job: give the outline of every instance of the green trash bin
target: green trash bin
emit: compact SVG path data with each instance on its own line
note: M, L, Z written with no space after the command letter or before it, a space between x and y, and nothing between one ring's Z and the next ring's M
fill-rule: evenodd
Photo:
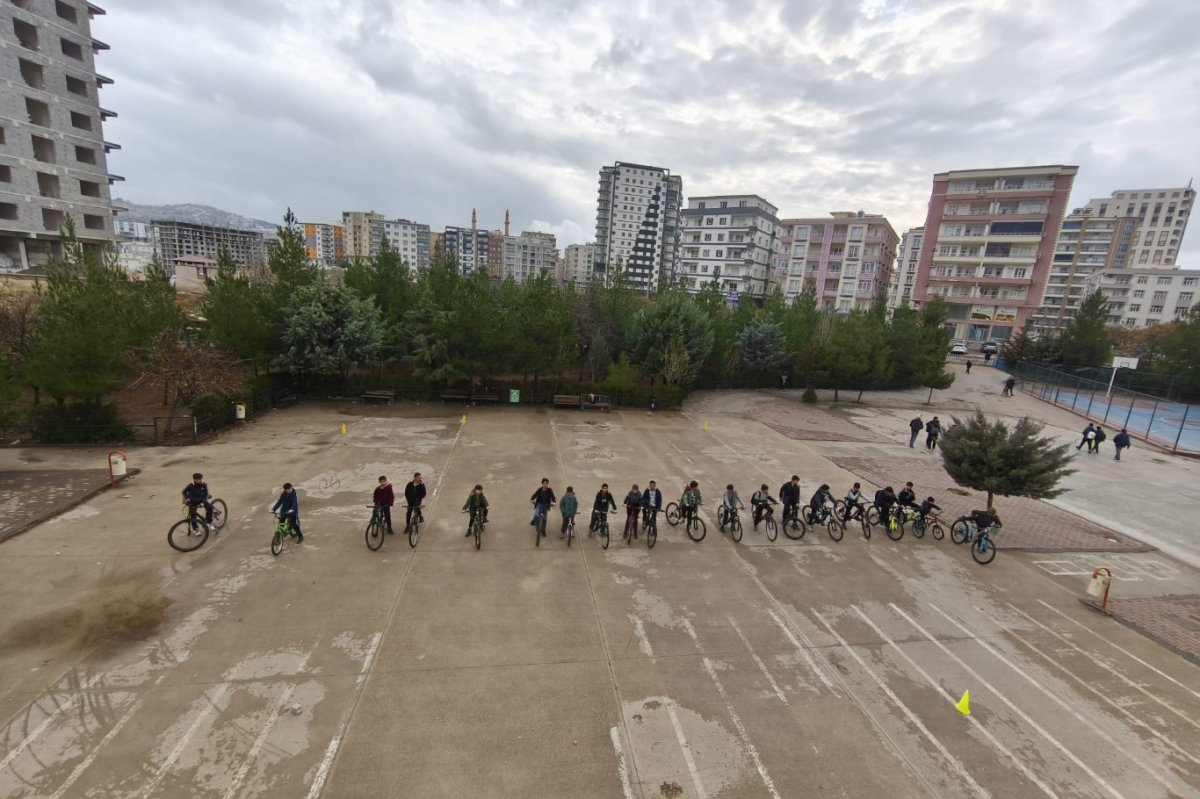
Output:
M520 389L510 389L509 394L509 402L512 404L519 404L520 400Z

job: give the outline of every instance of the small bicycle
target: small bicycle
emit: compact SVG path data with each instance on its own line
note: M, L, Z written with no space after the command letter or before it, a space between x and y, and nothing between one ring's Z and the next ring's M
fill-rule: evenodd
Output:
M727 525L730 529L730 534L732 539L735 543L739 543L742 539L743 530L738 513L738 508L723 505L718 508L718 520L721 533Z
M929 531L935 540L943 540L945 532L938 515L932 512L923 517L919 516L914 521L914 533L918 538L922 536L925 530Z
M568 548L570 548L573 539L575 535L575 523L574 516L571 516L567 521L565 526L564 533L567 543Z
M283 550L285 541L289 538L295 538L299 541L299 535L291 523L289 518L283 517L277 512L272 514L276 518L276 523L271 542L271 550L272 554L278 556Z
M374 551L378 551L381 547L385 537L386 529L386 523L383 516L382 506L378 505L373 505L372 515L365 533L366 544L369 550Z
M198 515L199 506L194 506L184 503L185 518L175 523L168 531L168 543L174 549L181 552L189 552L200 548L207 540L211 531L218 531L225 526L227 519L227 506L223 500L216 498L209 503L213 506L212 520L211 525Z
M594 522L594 532L599 536L601 545L603 549L607 549L610 542L610 532L609 528L608 515L616 511L607 511L593 510Z
M483 519L481 509L477 508L471 511L469 523L469 531L473 536L476 550L481 549L481 537L486 523Z
M979 529L973 519L969 517L961 517L952 524L950 533L952 542L959 544L969 542L973 559L982 565L986 565L994 560L996 553L996 547L992 538L1002 526L998 523Z

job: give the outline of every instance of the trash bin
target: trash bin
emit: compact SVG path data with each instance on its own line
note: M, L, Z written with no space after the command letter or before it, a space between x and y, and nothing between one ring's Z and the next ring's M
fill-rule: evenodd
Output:
M1002 370L1006 370L1007 366L1006 359L998 356L993 359L993 364L995 368Z
M519 404L520 400L520 389L510 389L509 394L509 402L512 404Z

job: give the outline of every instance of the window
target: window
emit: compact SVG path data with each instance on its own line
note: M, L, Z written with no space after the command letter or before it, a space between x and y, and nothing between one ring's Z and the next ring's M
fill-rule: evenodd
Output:
M34 51L39 50L39 46L38 31L36 27L22 20L13 18L13 29L19 44L26 49Z
M84 60L82 45L67 39L63 38L60 40L62 54L80 61Z
M720 208L723 209L727 208L727 201L720 201Z
M739 200L739 207L746 207L747 203L745 200L741 200L740 202Z
M1024 222L992 222L990 230L991 235L1018 235L1022 236L1037 235L1041 235L1043 231L1043 222L1039 221L1026 221Z
M1130 312L1138 312L1140 309L1140 304L1130 304L1129 309Z
M1168 276L1159 276L1156 281L1157 285L1171 285L1172 281L1172 277Z
M49 106L44 102L27 97L25 101L29 123L43 127L50 127L51 123L50 118Z
M84 227L93 230L105 230L105 217L101 215L84 214Z
M31 139L35 161L36 160L43 163L56 163L56 152L54 142L50 139L35 135L31 135Z
M724 226L728 225L728 218L726 217L721 217L719 220L719 225Z
M724 251L719 249L715 251L715 256L713 257L719 258L723 258L724 256Z
M13 220L18 220L18 208L16 204L10 203L0 203L0 219Z
M697 209L704 209L705 207L705 202L699 202L697 207L699 208Z
M1163 309L1163 305L1152 305L1149 309L1149 313L1153 314L1157 314L1162 313Z
M704 234L704 241L709 242L707 241L712 241L712 234Z
M1192 286L1196 285L1197 278L1193 277L1185 277L1181 283L1185 286Z
M57 198L61 198L60 185L58 176L40 172L36 173L40 197Z
M19 59L19 71L23 79L27 85L33 88L41 90L45 88L44 83L44 72L42 66L25 59Z
M1145 290L1136 290L1132 293L1134 298L1143 298L1145 294Z
M101 198L101 185L93 181L79 180L80 194L84 196L97 198Z
M7 183L12 183L12 171L10 166L6 165L0 165L0 182Z
M1154 301L1164 301L1167 297L1167 291L1155 291L1153 297Z
M67 74L65 78L67 90L72 93L84 97L88 97L88 91L87 82Z
M1177 299L1177 304L1190 304L1193 299L1193 292L1181 292Z
M1143 285L1147 284L1148 280L1147 276L1138 276L1135 282L1139 285Z
M57 232L63 227L64 219L63 212L50 209L42 209L43 226L45 230Z
M83 130L92 130L92 125L91 118L87 115L79 112L71 111L71 123L73 127Z
M1011 270L1011 277L1016 278L1026 278L1029 271L1025 268L1015 268Z

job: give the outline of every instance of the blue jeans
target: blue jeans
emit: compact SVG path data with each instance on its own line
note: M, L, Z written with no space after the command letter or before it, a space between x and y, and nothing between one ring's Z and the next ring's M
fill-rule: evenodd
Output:
M910 442L909 444L910 448L913 448L919 434L919 431L912 431L910 438Z

